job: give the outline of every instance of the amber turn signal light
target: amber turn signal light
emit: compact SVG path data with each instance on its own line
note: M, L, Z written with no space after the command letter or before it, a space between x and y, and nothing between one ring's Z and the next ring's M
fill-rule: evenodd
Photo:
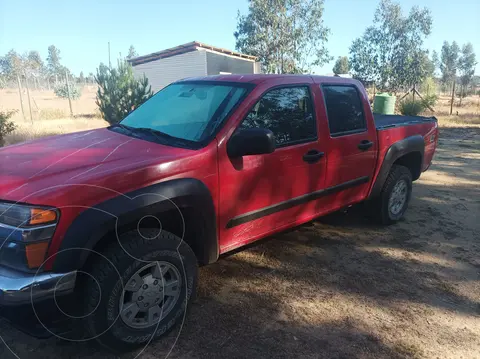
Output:
M31 208L30 220L28 224L31 225L37 225L56 221L57 217L57 215L56 211L52 210L37 208Z
M38 243L28 244L25 246L27 263L30 269L35 269L40 267L44 262L48 247L49 242L42 242Z

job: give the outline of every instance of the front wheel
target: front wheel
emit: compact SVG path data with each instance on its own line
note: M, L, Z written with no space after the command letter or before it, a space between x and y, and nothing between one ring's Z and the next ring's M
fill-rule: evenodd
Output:
M89 338L95 338L101 345L114 352L130 351L164 335L183 321L187 307L196 290L197 276L197 260L191 248L178 237L163 230L160 234L152 230L143 229L141 235L136 231L127 232L102 253L102 257L91 263L88 270L89 278L83 287L85 299L84 307L86 330Z
M381 223L387 225L395 223L402 218L407 209L411 197L412 187L412 178L410 170L404 166L398 165L393 165L380 194L378 198L373 201L372 208L374 215Z

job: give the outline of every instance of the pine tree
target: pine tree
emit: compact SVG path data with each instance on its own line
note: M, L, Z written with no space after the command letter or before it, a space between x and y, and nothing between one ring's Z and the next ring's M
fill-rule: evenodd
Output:
M333 68L333 71L335 75L344 74L348 74L350 70L349 61L348 62L348 57L344 56L342 57L338 57L335 64Z
M98 88L96 101L103 118L111 124L120 122L124 118L133 110L151 97L153 93L146 77L138 80L134 78L132 66L124 61L119 59L117 68L110 69L105 64L101 63L98 69L95 78Z
M133 45L131 45L128 51L127 59L131 59L138 56L138 54L135 49Z

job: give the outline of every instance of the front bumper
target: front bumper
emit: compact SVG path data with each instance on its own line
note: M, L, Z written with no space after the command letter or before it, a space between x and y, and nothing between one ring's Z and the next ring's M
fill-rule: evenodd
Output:
M0 266L0 306L13 306L36 302L71 293L75 287L76 275L76 271L65 273L52 273L47 272L35 274L21 272L4 266Z

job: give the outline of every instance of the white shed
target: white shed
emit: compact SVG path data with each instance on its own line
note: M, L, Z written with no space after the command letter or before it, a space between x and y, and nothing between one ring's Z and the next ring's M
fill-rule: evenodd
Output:
M260 73L261 68L260 63L256 62L256 57L194 41L183 45L146 55L133 58L128 60L133 67L134 74L137 78L145 75L148 79L153 91L156 92L171 83L184 78L223 74L247 74Z

